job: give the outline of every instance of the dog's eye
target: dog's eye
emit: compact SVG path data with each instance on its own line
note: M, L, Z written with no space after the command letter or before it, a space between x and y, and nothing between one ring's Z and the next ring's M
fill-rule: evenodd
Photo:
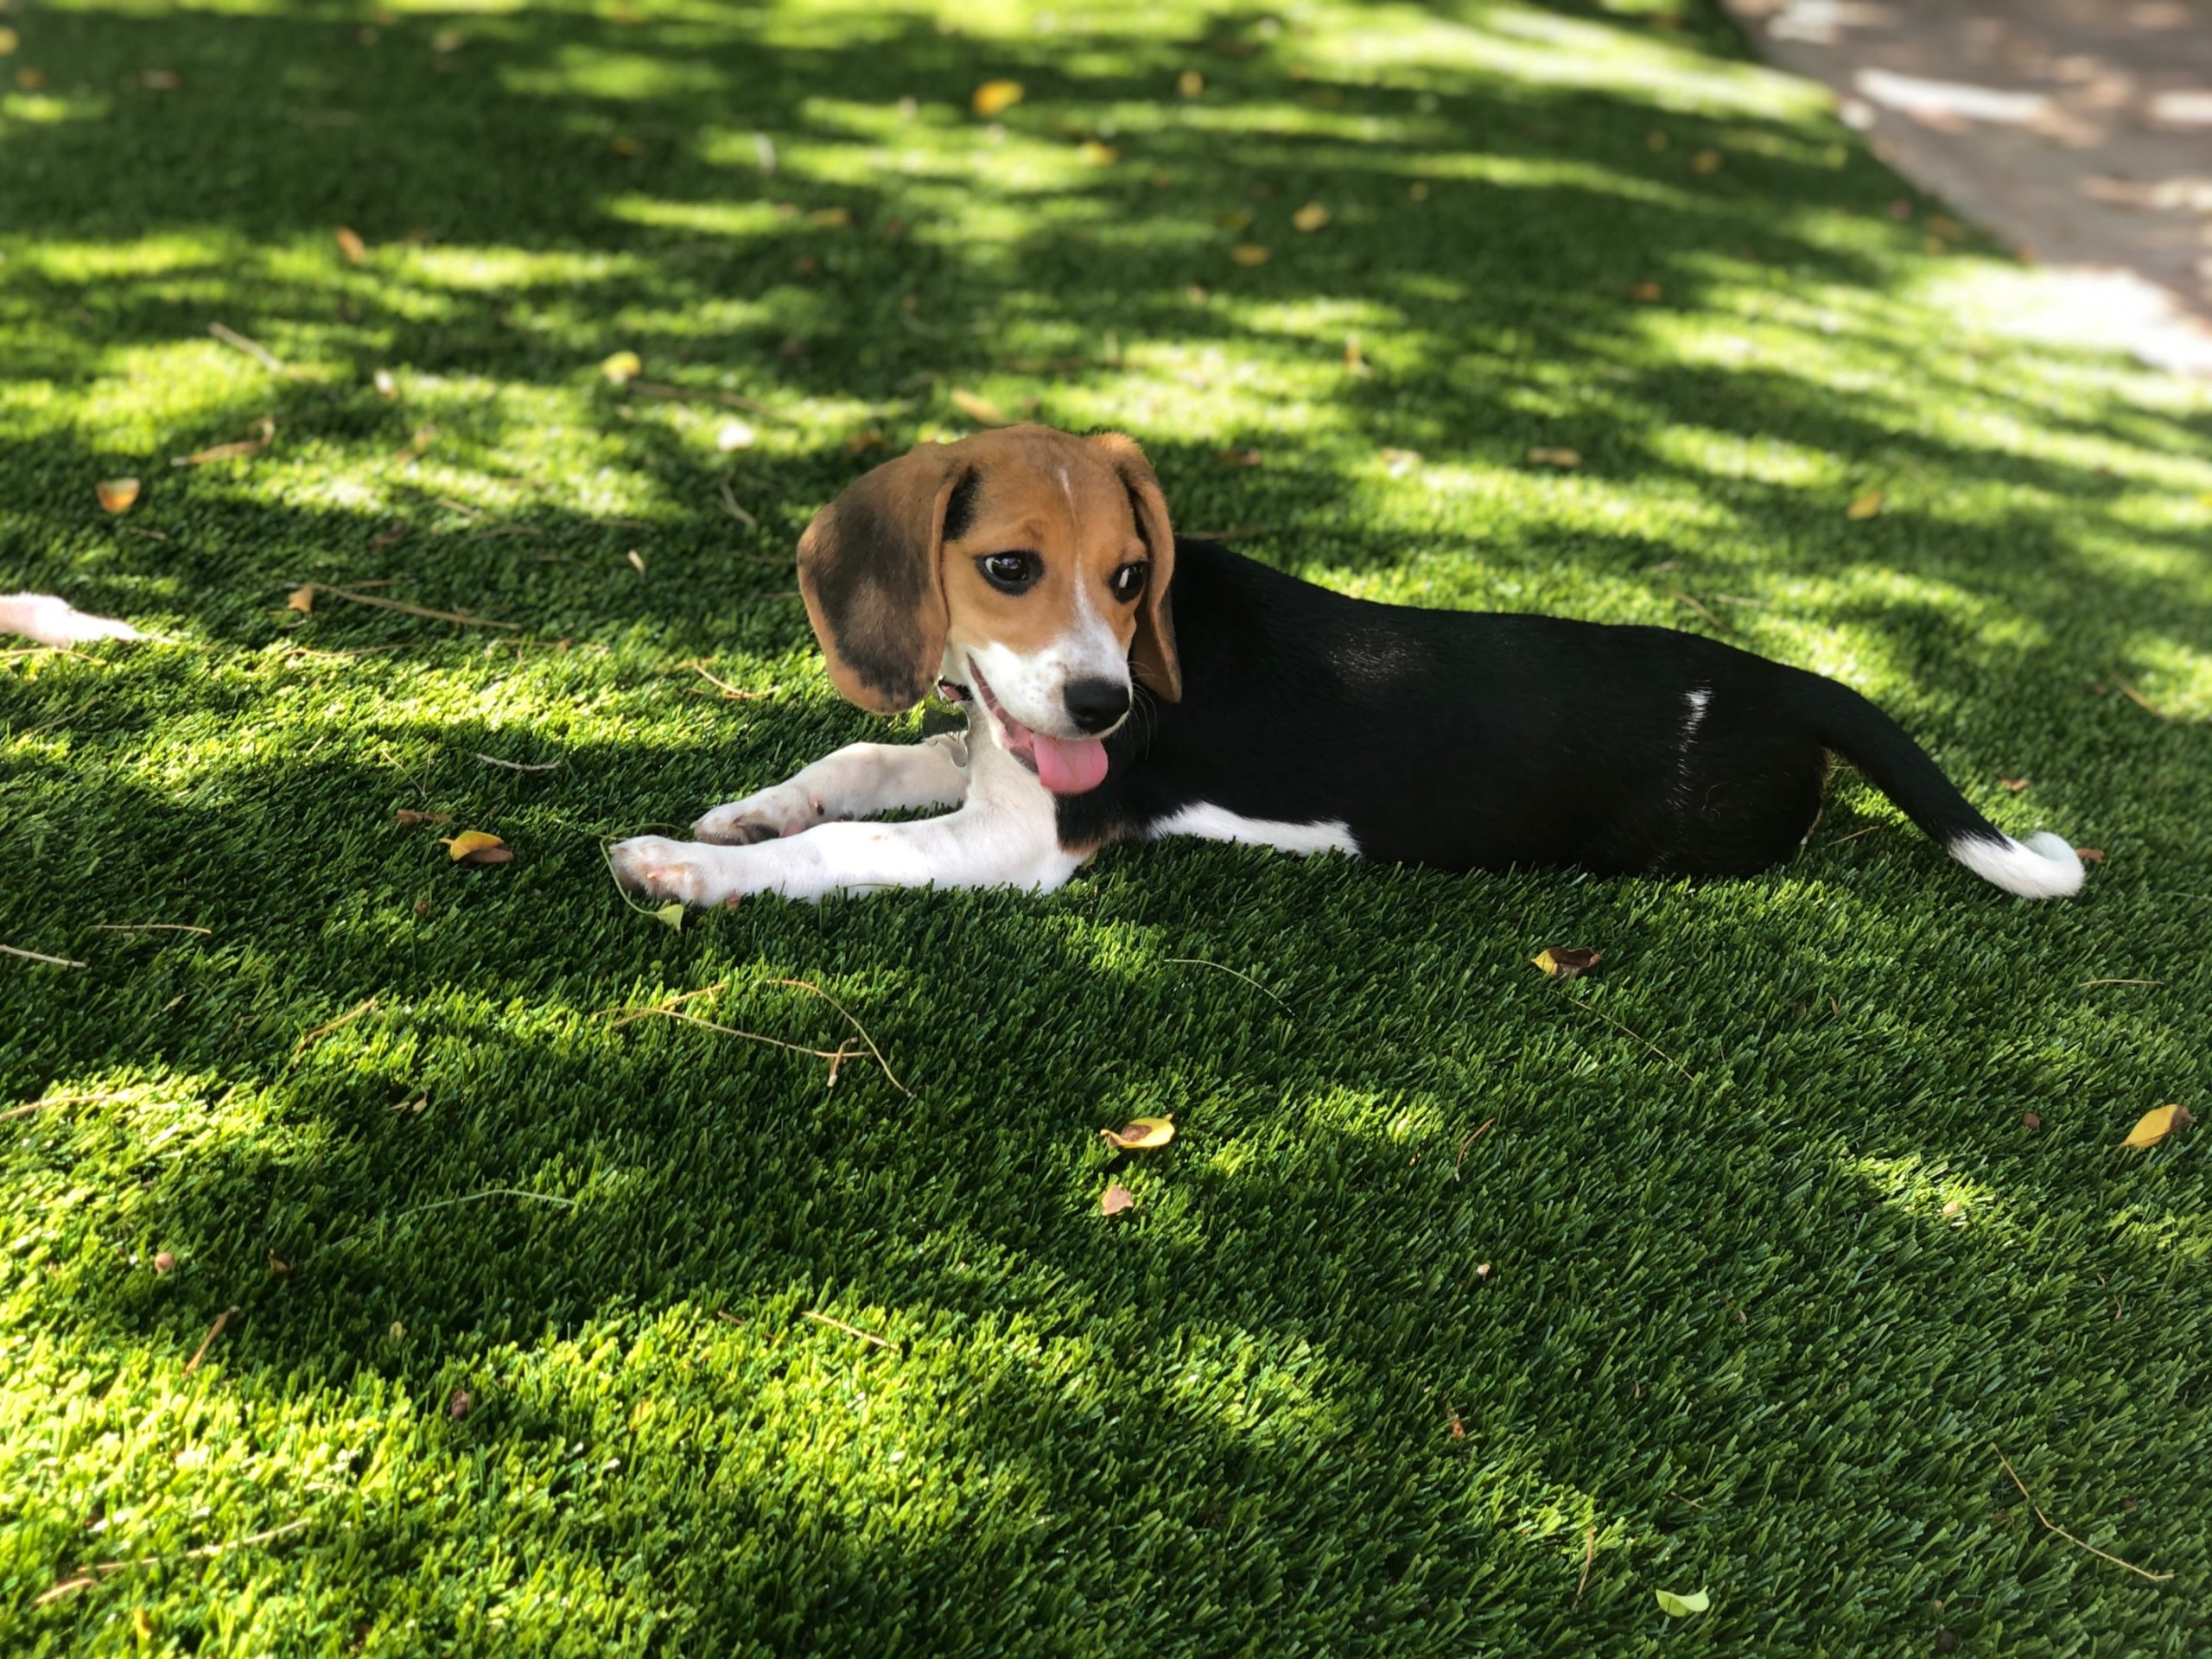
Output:
M1002 591L1014 593L1024 591L1036 582L1042 573L1041 563L1035 554L1025 551L1008 551L983 556L976 560L978 569L987 580Z
M1149 566L1141 561L1123 565L1116 571L1110 582L1111 590L1117 600L1125 603L1133 601L1144 591Z

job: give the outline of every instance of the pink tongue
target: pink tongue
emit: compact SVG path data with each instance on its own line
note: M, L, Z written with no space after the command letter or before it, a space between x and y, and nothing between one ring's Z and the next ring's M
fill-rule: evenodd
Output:
M1057 795L1079 794L1095 788L1105 779L1109 762L1101 740L1062 741L1035 734L1033 753L1039 780L1049 791Z

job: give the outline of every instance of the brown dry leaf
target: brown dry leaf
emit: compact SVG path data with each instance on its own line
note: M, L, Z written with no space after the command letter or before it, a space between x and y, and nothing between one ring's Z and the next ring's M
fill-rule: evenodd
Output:
M1645 143L1648 149L1655 153L1663 152L1669 148L1670 141L1669 136L1662 130L1654 130L1646 135Z
M389 369L380 367L373 373L372 383L375 392L379 397L389 400L397 397L397 380Z
M1249 448L1232 448L1217 451L1214 457L1217 463L1225 466L1245 467L1257 467L1262 464L1263 458L1259 449Z
M2021 1121L2024 1126L2031 1130L2041 1129L2043 1122L2038 1114L2030 1111L2023 1114Z
M2018 794L2024 791L2031 786L2032 779L2025 777L2013 778L1999 774L1997 779L2000 785L2009 791Z
M1571 447L1532 447L1526 454L1529 464L1567 469L1577 468L1583 464L1583 455Z
M848 454L857 456L884 446L886 440L880 430L871 428L855 434L847 439L842 446Z
M287 596L286 609L304 615L312 613L317 589L316 584L306 583L294 588Z
M642 147L638 140L626 135L619 135L611 139L610 149L613 155L625 158L634 158L642 153Z
M35 67L27 66L17 69L14 76L15 84L19 90L25 92L36 92L44 89L48 84L48 78L44 72Z
M341 253L349 263L359 265L364 263L367 255L366 245L359 234L349 227L340 226L334 232L334 240Z
M264 416L257 422L257 436L219 445L183 456L172 458L172 467L197 466L255 454L268 448L273 441L276 428L272 417Z
M1331 214L1326 207L1317 201L1311 201L1298 209L1292 217L1292 222L1295 229L1302 232L1313 232L1325 227L1331 221Z
M442 55L458 52L467 42L467 36L460 29L448 28L439 30L433 35L430 43L434 52Z
M1869 520L1881 512L1885 505L1885 496L1884 490L1877 489L1864 493L1853 499L1846 510L1848 519L1858 521Z
M1551 978L1561 981L1572 980L1589 972L1602 961L1602 952L1594 949L1578 947L1549 947L1531 959L1533 965Z
M1173 175L1164 169L1156 169L1148 175L1148 181L1154 188L1165 190L1172 188L1175 181Z
M624 350L614 353L604 359L600 365L600 371L603 378L611 384L619 386L627 385L642 372L642 360L635 351Z
M452 815L448 813L401 807L395 810L396 823L404 825L430 823L442 823L450 822Z
M971 108L976 116L988 119L994 118L1021 101L1025 94L1025 88L1020 81L1011 79L995 79L978 85L971 96Z
M1718 172L1723 165L1722 156L1719 151L1709 148L1699 151L1694 156L1692 164L1694 172L1701 175L1709 175Z
M387 528L371 537L367 544L372 550L380 550L395 544L404 538L410 532L409 522L403 518L394 520Z
M174 71L164 69L152 69L142 72L139 79L140 85L148 91L168 92L178 90L181 86L181 77Z
M111 514L121 514L130 510L139 499L142 486L139 478L124 476L96 482L96 494L102 509Z
M1185 99L1195 99L1203 93L1205 83L1204 75L1197 69L1185 69L1178 76L1177 86L1179 95Z
M1132 1209L1135 1203L1135 1196L1130 1191L1116 1183L1108 1187L1102 1198L1100 1208L1102 1214L1109 1217L1119 1214Z
M964 414L979 423L988 426L1003 426L1010 423L1010 419L998 406L980 396L960 388L952 388L949 393L950 399Z
M472 1412L474 1403L473 1394L466 1389L454 1389L449 1396L447 1414L453 1421L463 1421Z
M2104 849L2092 847L2082 847L2074 849L2077 857L2086 862L2101 865L2106 861L2107 854Z
M1100 1132L1102 1139L1116 1150L1124 1151L1149 1149L1166 1145L1174 1137L1175 1130L1171 1116L1164 1116L1135 1119L1119 1130L1105 1129Z
M1448 1409L1448 1436L1454 1440L1465 1440L1465 1431L1459 1414L1454 1409Z
M2177 1129L2188 1127L2195 1118L2183 1106L2174 1103L2144 1114L2120 1146L2143 1149L2155 1144Z
M449 858L455 862L464 861L477 864L505 863L512 860L513 853L500 838L486 832L470 830L449 838L441 838L441 842L448 847Z
M1096 140L1087 140L1077 146L1077 157L1086 165L1099 167L1110 165L1120 160L1120 152L1116 147Z
M174 1270L176 1265L176 1259L173 1253L165 1249L156 1253L153 1259L153 1266L157 1274L165 1274Z
M1429 184L1425 181L1416 181L1408 186L1408 195L1410 200L1417 202L1427 200L1431 192Z
M1265 245L1255 243L1242 243L1233 245L1230 251L1232 261L1242 267L1255 268L1265 264L1270 257L1270 251Z
M274 1275L282 1276L288 1274L292 1268L290 1262L278 1255L272 1249L266 1251L269 1271Z
M1661 284L1656 282L1645 281L1632 284L1626 291L1628 299L1638 303L1656 303L1663 297L1663 290Z

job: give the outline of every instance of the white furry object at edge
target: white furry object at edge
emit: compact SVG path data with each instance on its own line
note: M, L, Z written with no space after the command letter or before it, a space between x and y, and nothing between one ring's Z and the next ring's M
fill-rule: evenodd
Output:
M2083 886L2084 872L2082 861L2071 846L2058 836L2045 831L2031 836L2025 843L2006 837L1996 841L1975 836L1961 836L1948 842L1945 850L1974 874L2009 892L2031 899L2069 898Z
M78 611L66 601L55 595L22 593L0 596L0 632L22 635L49 646L60 646L103 639L140 639L147 637L128 623Z

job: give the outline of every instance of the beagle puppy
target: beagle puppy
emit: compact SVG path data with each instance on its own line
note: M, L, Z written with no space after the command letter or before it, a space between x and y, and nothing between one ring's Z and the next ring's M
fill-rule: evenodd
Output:
M1357 601L1294 579L1213 543L1176 538L1160 480L1130 438L1015 426L917 449L866 474L817 514L798 543L799 586L833 683L852 702L887 715L912 708L934 688L968 708L968 732L905 746L855 743L696 821L694 842L639 836L611 849L617 879L648 897L713 906L764 893L807 899L892 887L1056 888L1102 846L1175 834L1469 871L1567 865L1604 874L1741 875L1786 861L1811 833L1831 751L1851 760L1955 860L2007 892L2035 899L2073 895L2084 880L2075 852L2053 834L2016 842L1987 823L1891 717L1847 686L1694 634L1528 615L1427 610ZM870 824L872 814L950 808L925 819Z

